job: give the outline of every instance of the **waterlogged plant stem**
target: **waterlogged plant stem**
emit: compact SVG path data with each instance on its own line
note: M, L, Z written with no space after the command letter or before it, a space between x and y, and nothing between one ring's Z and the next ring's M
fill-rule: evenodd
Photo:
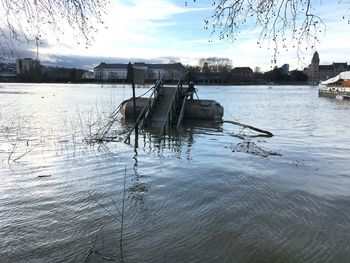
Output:
M32 151L38 146L42 143L39 143L35 145L27 151L18 157L17 157L14 159L12 160L15 162L20 159L24 156L31 152Z
M123 194L122 206L121 217L121 224L120 241L120 245L121 261L124 262L123 247L123 237L124 219L125 201L126 183L126 167L125 165L124 177Z

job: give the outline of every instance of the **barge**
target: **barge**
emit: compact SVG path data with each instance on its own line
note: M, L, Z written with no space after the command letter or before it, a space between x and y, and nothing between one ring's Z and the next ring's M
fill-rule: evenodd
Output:
M319 86L320 88L317 94L321 97L326 97L335 98L343 100L344 99L348 99L350 96L350 71L344 71L346 72L342 72L338 75L325 81L322 81Z

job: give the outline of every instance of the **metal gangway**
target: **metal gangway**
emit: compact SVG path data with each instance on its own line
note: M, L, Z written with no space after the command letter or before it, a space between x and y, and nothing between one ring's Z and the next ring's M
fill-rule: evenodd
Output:
M180 128L184 114L187 97L187 88L183 88L183 79L189 73L187 72L180 77L176 86L164 86L162 80L157 81L156 85L153 87L153 91L149 98L148 103L143 108L141 112L138 116L132 128L128 133L124 141L126 143L130 143L130 137L133 131L138 132L138 129L142 129L146 126L154 131L158 131L158 141L161 141L166 132L170 130L176 120L176 127Z

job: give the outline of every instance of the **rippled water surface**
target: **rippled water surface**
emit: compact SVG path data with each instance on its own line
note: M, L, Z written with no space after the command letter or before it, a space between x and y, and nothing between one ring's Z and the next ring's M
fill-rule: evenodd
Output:
M305 86L197 86L199 98L215 99L225 107L225 119L246 123L273 132L273 138L247 137L248 133L230 124L216 126L187 124L182 132L157 145L149 134L140 135L138 149L119 141L102 145L88 145L84 139L101 127L122 100L131 97L130 86L89 85L7 84L0 83L0 237L0 262L123 262L236 262L350 262L350 103L318 97L316 88ZM264 157L238 150L237 146L248 142L265 150L280 154ZM127 127L116 122L112 128L122 140ZM141 94L147 89L139 88L136 93ZM123 233L121 250L121 228Z

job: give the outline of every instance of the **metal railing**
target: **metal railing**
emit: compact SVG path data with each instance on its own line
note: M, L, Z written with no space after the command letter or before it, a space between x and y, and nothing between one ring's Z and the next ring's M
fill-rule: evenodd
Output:
M144 124L145 123L152 112L157 99L161 93L161 89L163 89L163 85L162 80L159 80L155 86L154 85L154 90L151 95L149 99L148 104L143 108L143 112L146 108L147 110L143 118L140 123L140 128L143 128ZM143 115L141 113L139 117Z
M175 116L176 114L176 108L179 97L183 94L180 94L180 93L182 89L182 84L183 78L190 72L184 72L186 73L182 74L178 81L177 85L176 90L171 100L171 102L166 112L165 118L160 130L158 138L158 141L160 141L165 133L166 128L169 129L173 121L174 114Z
M179 129L181 125L183 118L185 110L186 103L187 99L187 95L185 95L183 101L180 112L178 119L178 120L176 128Z
M149 116L152 111L156 101L158 98L160 94L160 90L161 88L162 90L163 86L162 80L163 76L157 82L155 86L153 87L153 91L150 96L148 102L143 108L135 122L135 123L132 128L128 133L124 141L124 143L130 143L130 137L132 133L137 127L142 128L144 127L145 122Z

